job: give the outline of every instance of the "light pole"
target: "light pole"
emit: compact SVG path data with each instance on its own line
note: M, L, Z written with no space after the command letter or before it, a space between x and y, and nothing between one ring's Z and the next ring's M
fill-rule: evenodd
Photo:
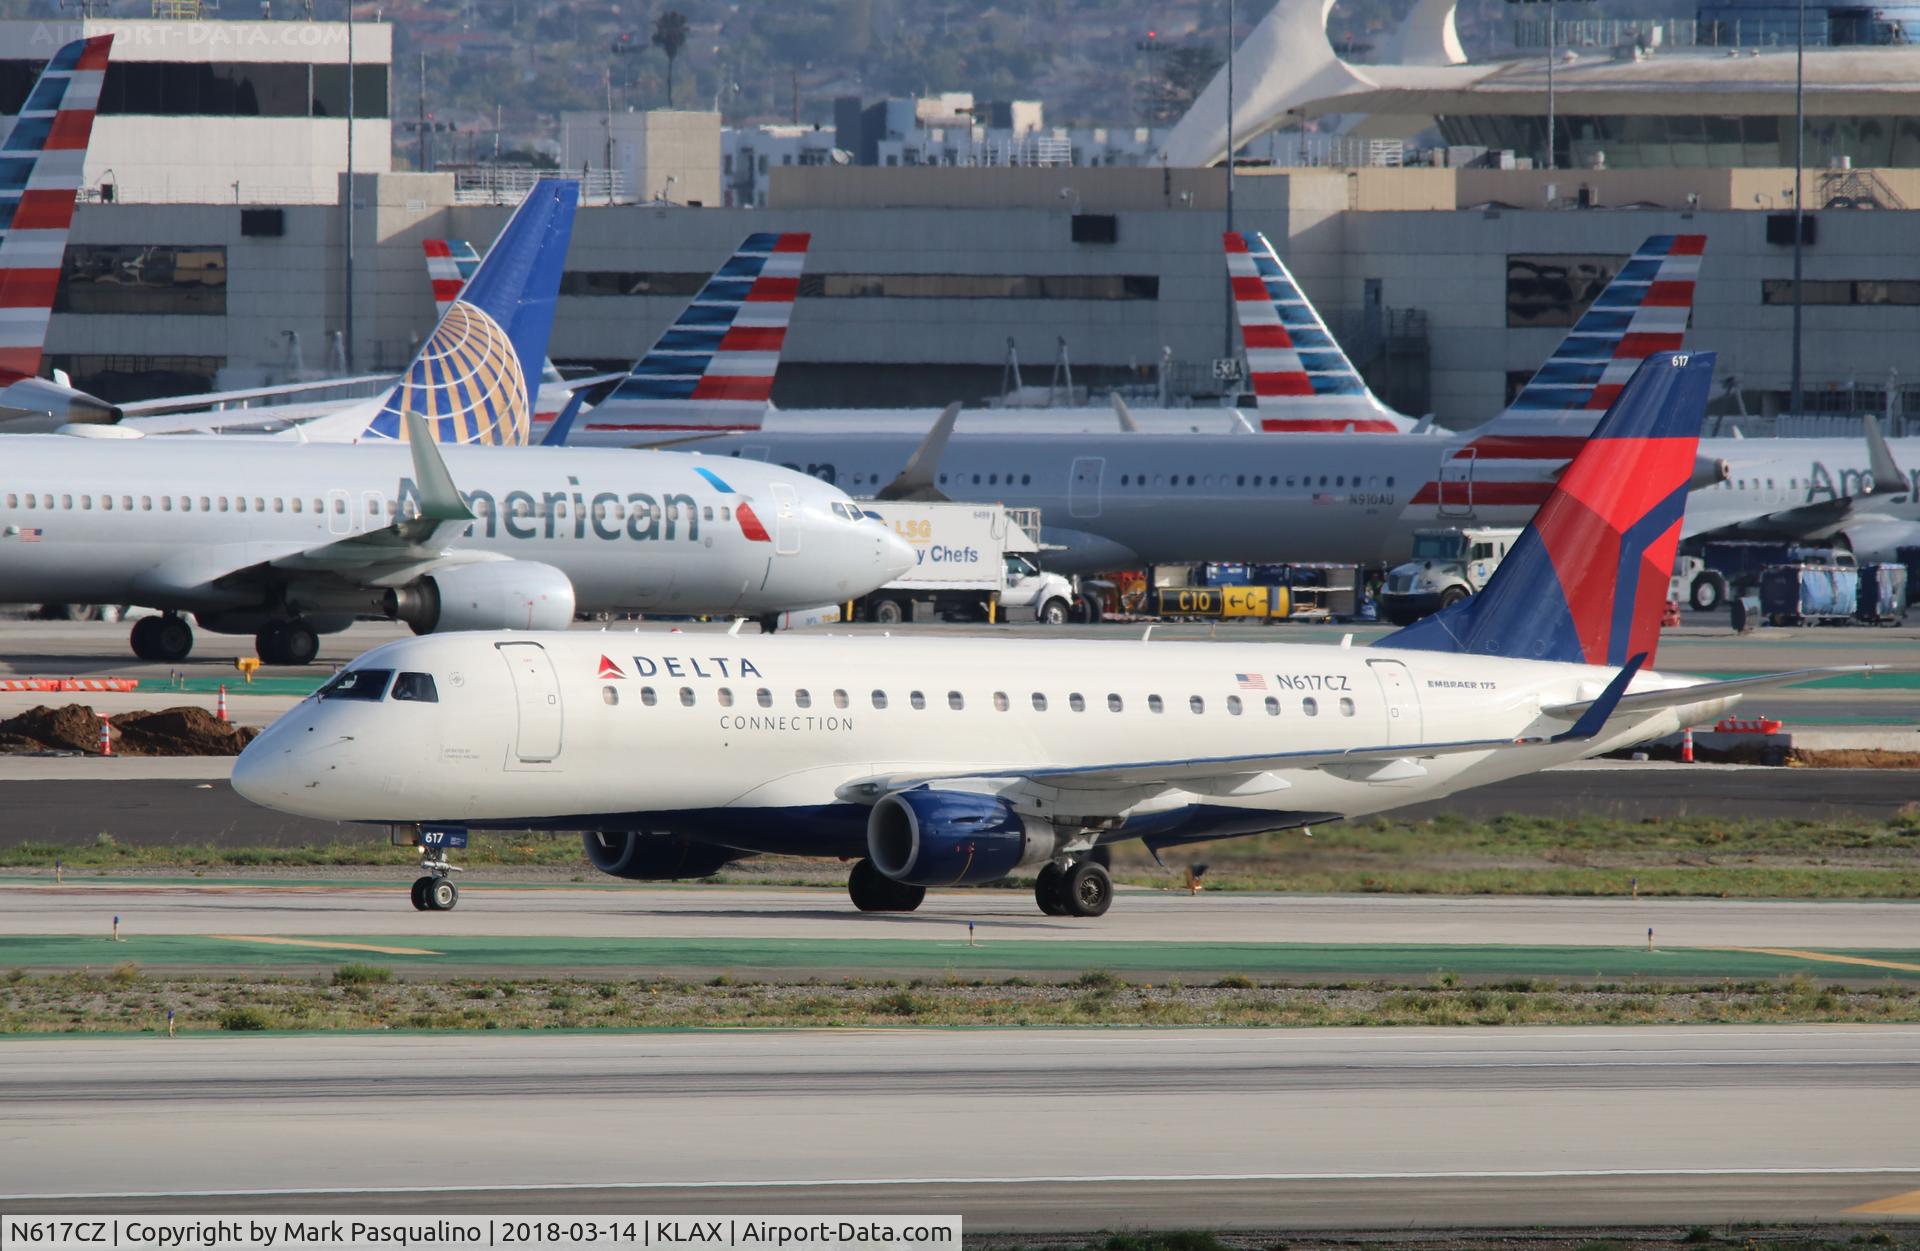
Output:
M355 349L354 338L354 252L355 248L354 207L355 58L352 0L346 1L347 58L346 131L345 247L344 270L345 302L343 359L346 371L350 376L354 370Z
M1557 147L1555 131L1556 117L1556 105L1554 85L1556 40L1554 0L1548 0L1547 39L1547 163L1549 169L1557 169Z
M1235 86L1234 71L1237 0L1227 0L1226 147L1225 226L1229 234L1235 229L1234 197L1235 185L1234 157L1235 153L1234 128ZM1235 300L1230 277L1226 289L1223 329L1223 357L1234 357Z
M1803 210L1804 108L1805 0L1797 0L1794 197L1793 212L1793 282L1790 413L1800 415L1803 399L1802 349L1803 286L1803 246L1804 214Z

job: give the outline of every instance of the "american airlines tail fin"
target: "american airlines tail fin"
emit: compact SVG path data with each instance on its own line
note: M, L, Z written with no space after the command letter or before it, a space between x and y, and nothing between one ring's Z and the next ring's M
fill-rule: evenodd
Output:
M1617 666L1640 654L1652 664L1715 364L1714 353L1664 353L1649 357L1628 381L1482 592L1378 641L1377 646Z
M103 34L63 45L47 62L0 148L0 311L0 385L37 377L95 114L113 37Z
M1563 459L1572 455L1601 413L1606 411L1644 358L1680 350L1693 307L1696 281L1706 241L1705 235L1664 235L1647 238L1578 320L1562 342L1503 412L1477 431L1476 449L1481 457L1524 459Z
M1411 430L1415 420L1394 412L1374 396L1262 232L1226 232L1222 239L1261 429L1270 432L1341 432L1393 433Z
M810 241L808 233L760 233L749 236L617 387L579 422L580 441L607 441L658 432L757 429L762 424Z
M535 395L552 327L560 279L578 200L578 183L544 178L527 194L459 295L447 306L435 329L386 398L356 405L300 427L304 437L313 441L399 440L405 438L404 413L423 415L437 442L525 445L530 441Z
M429 239L422 242L437 315L444 316L480 264L481 257L470 241Z

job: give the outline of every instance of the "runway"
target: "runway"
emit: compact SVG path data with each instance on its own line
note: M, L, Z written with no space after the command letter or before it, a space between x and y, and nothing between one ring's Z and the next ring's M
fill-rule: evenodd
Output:
M1067 976L1098 968L1145 979L1236 974L1277 978L1426 979L1443 969L1463 977L1642 978L1672 981L1775 978L1785 974L1860 981L1920 979L1920 903L1289 895L1123 891L1112 912L1095 922L1045 917L1022 892L937 891L913 914L860 914L834 889L468 887L452 913L416 913L400 884L227 885L87 884L0 886L0 965L47 970L133 961L146 969L297 970L372 959L421 977L481 972L691 976L724 971L784 980L820 975L899 976L921 973L989 978L1021 973ZM108 941L109 919L118 917L121 940Z
M487 1211L960 1211L972 1230L1072 1231L1115 1226L1301 1228L1602 1223L1827 1220L1920 1188L1920 1030L1909 1026L1348 1031L899 1031L591 1036L396 1036L26 1041L6 1042L0 1074L0 1170L6 1210Z

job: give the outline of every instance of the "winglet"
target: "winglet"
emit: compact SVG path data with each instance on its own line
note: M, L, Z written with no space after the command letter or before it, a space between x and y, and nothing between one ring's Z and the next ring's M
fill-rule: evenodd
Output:
M1547 742L1558 743L1590 740L1600 733L1625 694L1634 676L1649 658L1646 652L1633 655L1600 696L1587 709L1570 729L1551 737Z
M1895 461L1877 420L1872 414L1866 414L1863 420L1868 447L1872 489L1876 493L1897 494L1906 493L1912 489L1907 478Z
M1121 431L1128 433L1140 433L1141 429L1137 421L1132 414L1130 408L1118 393L1114 391L1110 397Z
M881 500L945 501L949 498L935 486L935 477L961 410L961 403L953 402L944 409L899 475L876 494L875 498Z
M577 388L571 393L567 403L556 417L541 441L541 446L558 447L566 445L573 426L588 394L588 388Z
M476 518L460 496L425 419L421 414L409 411L403 414L419 496L420 517L435 521L472 521Z

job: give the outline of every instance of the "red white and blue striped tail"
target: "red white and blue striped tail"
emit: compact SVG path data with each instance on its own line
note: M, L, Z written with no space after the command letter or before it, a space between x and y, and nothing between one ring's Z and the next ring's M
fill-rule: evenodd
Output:
M1663 235L1647 238L1585 311L1563 341L1503 412L1482 428L1476 451L1481 458L1570 459L1645 358L1680 350L1690 320L1706 237L1702 235Z
M37 376L94 119L113 36L101 34L62 46L45 66L0 148L0 385Z
M1386 407L1371 392L1264 235L1258 232L1226 232L1223 237L1229 275L1242 333L1248 372L1264 432L1345 432L1394 433L1414 429L1416 421Z
M443 317L480 264L481 256L472 243L465 240L427 239L423 245L437 316Z
M579 419L571 442L626 443L669 432L758 429L763 422L810 242L808 233L758 233L748 237L606 399Z

